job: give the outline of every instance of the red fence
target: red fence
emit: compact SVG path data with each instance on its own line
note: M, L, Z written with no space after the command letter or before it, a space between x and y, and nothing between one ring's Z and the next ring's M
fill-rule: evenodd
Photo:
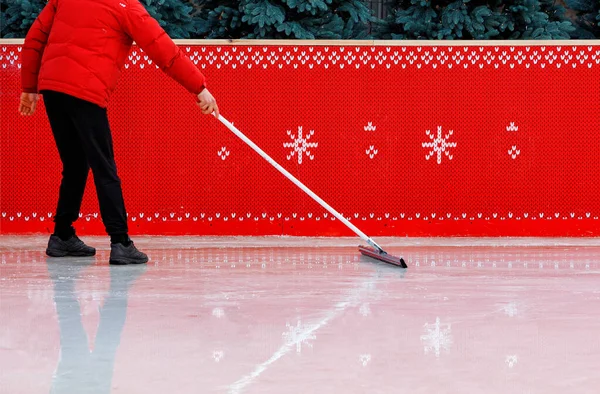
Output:
M205 74L224 116L315 192L370 235L425 236L472 235L477 236L522 235L600 236L600 141L600 45L528 46L427 46L322 46L260 45L184 46L184 50ZM133 49L109 109L117 159L133 234L221 234L352 235L347 229L210 116L203 116L185 91L160 72L142 50ZM61 167L43 108L31 119L16 114L20 87L20 46L0 46L0 166L0 233L44 232L51 230ZM104 232L91 178L77 226L81 234Z

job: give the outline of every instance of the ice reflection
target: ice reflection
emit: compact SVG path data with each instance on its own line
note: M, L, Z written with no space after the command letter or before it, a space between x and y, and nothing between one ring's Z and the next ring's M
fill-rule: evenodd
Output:
M78 301L77 288L77 280L94 261L90 259L65 259L61 260L49 258L47 262L48 273L53 283L54 293L53 297L60 329L60 349L58 366L52 380L51 394L59 394L86 393L107 394L111 393L111 387L116 353L121 341L121 336L126 320L129 289L146 270L146 266L106 267L110 272L110 287L102 305L99 309L99 321L95 338L90 338L84 328L82 321L81 305Z

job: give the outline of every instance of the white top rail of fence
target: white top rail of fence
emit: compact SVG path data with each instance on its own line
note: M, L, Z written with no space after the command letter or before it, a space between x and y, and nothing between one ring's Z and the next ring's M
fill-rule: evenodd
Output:
M266 45L271 46L322 46L326 45L333 46L398 46L405 47L412 46L416 47L421 46L481 46L485 47L504 46L583 46L587 45L595 46L600 45L600 40L301 40L251 39L233 39L229 40L223 39L212 40L208 39L175 39L175 43L179 45L204 46L262 46ZM0 45L22 45L24 41L23 39L0 39Z

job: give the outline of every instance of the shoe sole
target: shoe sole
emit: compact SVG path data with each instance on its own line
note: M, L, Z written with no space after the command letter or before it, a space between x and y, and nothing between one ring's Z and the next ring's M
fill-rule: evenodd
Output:
M62 250L51 249L47 249L46 254L51 257L90 257L95 256L96 252L95 251L91 253L85 252L70 252Z
M122 258L118 258L120 259L111 259L110 258L109 263L113 265L120 265L139 264L145 264L149 261L148 260L147 258L142 260L134 259Z

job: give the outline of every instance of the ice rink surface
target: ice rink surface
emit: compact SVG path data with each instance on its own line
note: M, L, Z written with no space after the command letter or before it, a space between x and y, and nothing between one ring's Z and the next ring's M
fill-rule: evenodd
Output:
M354 238L246 238L135 237L136 245L151 256L148 266L109 266L107 237L81 237L99 250L95 258L48 258L44 255L46 236L0 236L0 394L69 393L185 394L194 393L490 393L509 394L600 393L600 239L415 239L383 238L375 239L391 254L403 256L410 267L406 270L374 262L360 255L356 247L361 241Z

